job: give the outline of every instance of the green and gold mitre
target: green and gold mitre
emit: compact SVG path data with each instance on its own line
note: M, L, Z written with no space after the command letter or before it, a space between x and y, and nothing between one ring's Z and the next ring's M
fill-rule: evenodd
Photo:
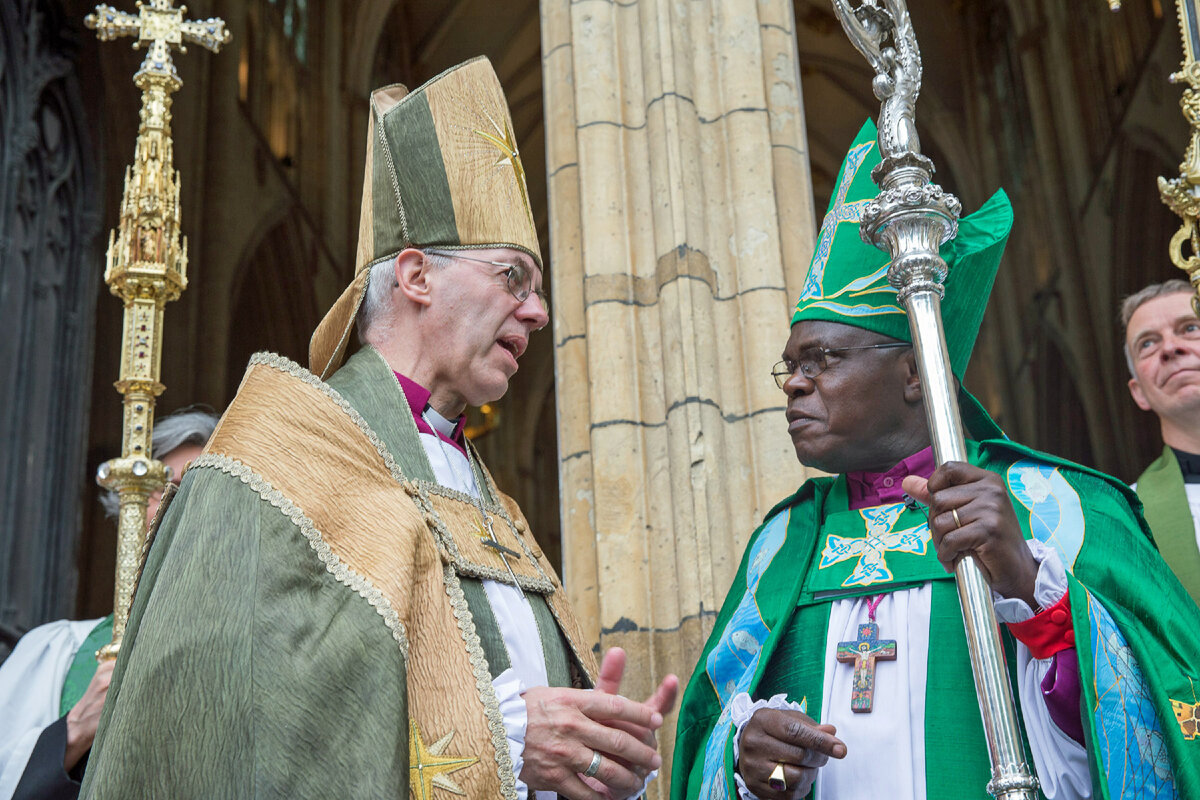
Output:
M899 340L911 341L907 316L886 276L891 262L887 253L861 240L859 224L864 208L880 191L870 177L872 169L881 162L875 124L869 119L862 127L843 163L831 202L820 229L812 261L792 321L823 320L856 326ZM961 379L965 372L1012 223L1012 209L1004 190L999 190L976 212L960 221L956 238L942 246L941 253L949 268L941 310L953 373Z
M542 263L538 238L529 201L524 172L503 90L490 62L482 56L449 69L410 93L403 85L391 85L372 92L355 277L319 325L310 342L310 369L324 378L341 364L372 266L410 247L452 249L511 247L527 252L538 264Z

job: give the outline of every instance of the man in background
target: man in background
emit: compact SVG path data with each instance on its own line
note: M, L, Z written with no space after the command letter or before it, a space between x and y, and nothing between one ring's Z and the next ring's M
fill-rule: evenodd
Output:
M1191 304L1196 292L1185 280L1175 279L1147 286L1124 300L1120 309L1125 355L1132 376L1127 385L1138 408L1157 414L1164 446L1162 455L1148 466L1133 485L1144 506L1144 514L1162 556L1196 603L1200 605L1200 323Z

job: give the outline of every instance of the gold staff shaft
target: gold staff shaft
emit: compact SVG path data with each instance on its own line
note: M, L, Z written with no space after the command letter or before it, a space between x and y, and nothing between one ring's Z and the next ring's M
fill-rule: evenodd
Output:
M146 47L146 55L133 80L142 93L139 128L133 164L126 170L118 227L110 233L104 281L125 304L120 373L115 386L123 395L122 455L101 465L96 476L100 485L118 493L120 503L114 606L113 640L97 654L102 659L115 658L125 630L147 528L146 512L149 495L164 486L168 476L162 463L152 458L151 445L156 398L165 388L160 381L162 323L165 303L177 299L187 285L186 238L180 234L179 174L174 169L171 130L171 95L182 86L170 53L173 47L185 52L184 41L195 43L216 52L231 39L222 20L184 21L186 7L172 8L172 0L137 2L138 14L128 14L101 3L84 21L102 41L135 35L134 48Z
M1200 314L1200 208L1200 0L1176 0L1183 51L1181 70L1169 76L1171 83L1183 82L1187 84L1180 101L1182 111L1190 129L1189 141L1178 177L1171 179L1158 177L1158 185L1162 201L1181 218L1181 226L1169 242L1169 256L1173 264L1188 273L1190 282L1197 292L1192 301L1193 310Z

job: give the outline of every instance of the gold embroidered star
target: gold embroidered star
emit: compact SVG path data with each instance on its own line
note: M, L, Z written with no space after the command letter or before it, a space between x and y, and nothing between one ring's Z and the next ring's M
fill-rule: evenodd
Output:
M473 131L478 135L501 151L501 157L496 161L494 167L506 164L511 166L515 175L518 188L532 225L532 214L527 193L524 168L512 131L506 124L503 129L488 115L488 120L497 133L478 130Z
M410 781L414 795L422 800L432 800L434 787L462 796L466 795L465 791L448 777L448 774L475 764L479 759L475 757L441 756L456 733L452 730L432 745L426 747L416 722L410 720Z

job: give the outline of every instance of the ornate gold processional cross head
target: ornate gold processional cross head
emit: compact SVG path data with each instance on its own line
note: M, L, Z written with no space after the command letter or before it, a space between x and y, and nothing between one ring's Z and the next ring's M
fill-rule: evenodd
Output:
M1197 289L1197 295L1192 298L1192 309L1200 315L1200 0L1175 0L1182 44L1183 58L1180 70L1168 76L1170 83L1186 83L1180 103L1182 112L1190 127L1190 136L1178 177L1170 179L1159 177L1157 182L1162 202L1182 219L1181 226L1172 237L1168 246L1169 258L1175 266L1188 272L1191 285ZM1110 9L1119 10L1121 0L1109 0Z
M184 21L187 6L173 7L173 0L138 0L138 14L127 13L103 3L84 19L87 27L96 31L100 41L111 41L124 36L136 36L138 40L133 43L135 50L147 45L148 51L140 72L156 72L177 78L170 56L172 46L186 53L185 42L197 44L215 53L232 38L223 20L217 18Z
M1169 76L1170 82L1187 84L1179 104L1190 129L1189 141L1178 177L1170 179L1158 177L1158 186L1162 200L1182 221L1181 227L1171 238L1168 251L1171 260L1178 268L1188 271L1192 286L1200 288L1200 0L1176 0L1183 55L1180 70ZM1193 309L1200 313L1200 295L1192 298Z

